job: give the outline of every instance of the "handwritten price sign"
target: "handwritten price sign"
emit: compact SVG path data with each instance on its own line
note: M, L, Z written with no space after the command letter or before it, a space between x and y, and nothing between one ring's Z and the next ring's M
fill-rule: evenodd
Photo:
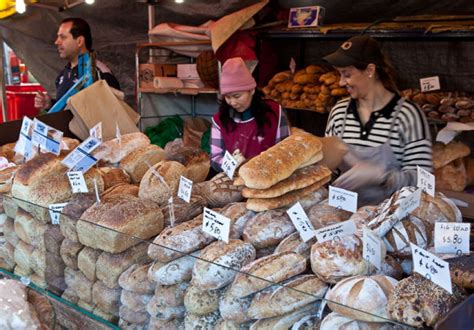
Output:
M439 76L433 76L431 77L421 78L420 81L420 88L422 92L427 92L431 91L440 90L441 87L440 86Z
M419 207L421 198L421 189L418 189L410 195L403 199L400 203L399 207L396 212L397 218L402 219L409 215L412 212Z
M332 225L316 230L315 233L318 242L323 242L331 240L340 241L342 237L354 234L356 232L356 228L355 224L353 220L349 220L347 221Z
M330 186L329 187L329 205L338 208L351 212L357 212L357 204L358 194L354 192L347 190Z
M382 245L383 243L379 237L372 231L364 226L363 231L363 258L372 264L378 269L381 269L382 262L384 257L382 254Z
M203 224L202 228L204 232L218 239L218 240L222 240L227 243L229 242L230 228L230 219L229 219L214 211L205 207L203 213Z
M298 202L293 206L287 210L287 214L288 214L293 224L299 233L301 238L305 243L315 236L314 228L299 202Z
M64 208L67 204L68 203L59 203L57 204L50 204L48 208L49 208L49 212L51 220L53 225L58 225L60 224L59 220L60 218L60 214Z
M421 167L417 166L417 187L421 189L433 197L435 196L435 176Z
M436 222L435 225L435 253L452 253L457 255L468 254L470 253L470 233L471 223L450 223Z
M221 168L227 176L231 179L233 179L234 173L237 166L237 162L233 156L227 151L226 150L224 157Z
M189 203L191 198L193 182L187 178L181 175L180 179L178 191L178 197L185 201L185 202Z
M67 172L67 174L72 190L73 193L87 193L88 189L82 172L80 171L69 171L71 172Z

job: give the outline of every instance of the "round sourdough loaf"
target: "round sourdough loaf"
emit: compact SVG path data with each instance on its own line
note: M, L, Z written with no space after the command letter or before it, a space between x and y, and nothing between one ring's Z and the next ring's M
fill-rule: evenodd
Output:
M133 183L140 183L145 173L148 171L149 167L165 159L165 153L163 149L156 145L148 144L133 151L121 160L120 165L130 176Z
M297 253L305 257L309 262L311 251L311 247L316 241L315 237L311 238L308 242L303 242L299 233L295 232L283 240L279 244L274 251L274 254L288 251Z
M224 216L230 219L231 225L229 237L232 239L240 239L243 233L245 227L248 221L255 216L255 212L247 209L244 202L238 202L234 203L227 204L224 208L221 209L220 213Z
M118 280L120 287L124 289L138 294L149 295L153 294L155 286L153 282L149 281L147 276L151 263L142 265L138 264L134 264L121 274Z
M372 322L382 322L386 319L390 318L386 310L389 297L392 293L397 282L394 278L382 275L375 275L371 276L356 276L345 279L337 283L329 292L327 296L328 305L331 310L342 315L363 321Z
M384 323L366 322L358 320L353 319L339 314L334 312L332 312L325 317L322 321L319 329L322 330L348 329L355 330L390 330L394 329L394 325L389 323Z
M309 210L308 217L315 229L319 229L343 221L348 220L352 213L341 209L338 209L329 205L328 200L325 200L315 205Z
M120 168L108 167L101 167L98 169L104 181L104 190L106 190L116 185L126 183L130 183L131 181L130 175L124 170Z
M186 291L184 298L184 305L186 309L187 313L190 313L198 315L206 315L219 310L219 300L222 294L222 290L203 290L191 285Z
M186 167L186 177L195 183L203 182L207 177L209 173L210 167L210 159L208 154L203 150L199 148L186 147L182 147L177 150L174 150L166 155L166 159L169 160L176 161L182 164Z

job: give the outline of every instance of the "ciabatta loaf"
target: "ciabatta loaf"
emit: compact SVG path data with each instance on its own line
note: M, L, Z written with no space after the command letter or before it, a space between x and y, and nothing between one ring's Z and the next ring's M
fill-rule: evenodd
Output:
M257 189L266 189L287 178L303 164L322 151L322 144L319 138L309 133L292 135L248 161L239 170L239 175L243 180L246 187Z
M165 153L163 149L155 145L149 144L135 150L126 156L121 160L120 165L131 177L133 183L140 183L144 175L149 169L149 165L151 166L165 159Z

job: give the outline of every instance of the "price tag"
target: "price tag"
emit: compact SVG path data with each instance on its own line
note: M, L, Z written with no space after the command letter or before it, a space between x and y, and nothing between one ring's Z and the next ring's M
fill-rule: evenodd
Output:
M441 89L440 85L439 76L433 76L431 77L421 78L420 81L420 88L422 92L427 92L431 91L440 90Z
M31 282L30 278L23 276L21 276L20 279L21 283L25 285L26 286L28 286Z
M288 214L295 227L299 233L301 238L305 243L315 236L314 230L313 226L299 202L297 203L287 210L287 214Z
M234 173L237 166L237 162L233 156L227 151L226 150L224 157L221 168L223 168L222 169L230 179L233 179Z
M80 171L69 171L71 172L67 172L67 174L72 190L73 193L87 193L88 189L82 172Z
M34 146L38 146L44 151L59 155L61 142L64 133L56 129L47 125L35 118L33 121L33 125L32 142Z
M296 70L296 62L294 58L292 56L290 62L289 67L292 73L294 74Z
M116 123L116 137L118 140L120 146L121 144L121 134L120 129L118 123Z
M417 166L417 187L421 189L433 197L435 196L435 176L421 167Z
M174 227L175 223L174 206L174 204L173 197L171 196L168 201L168 205L170 221L170 226L173 227Z
M342 237L354 234L356 232L356 228L355 224L353 220L350 220L332 225L331 225L314 231L317 239L320 243L331 240L340 241Z
M50 204L48 207L51 220L53 225L58 225L60 224L59 220L60 216L60 212L62 212L63 208L68 204L66 203L59 203L55 204Z
M355 213L357 210L357 206L358 194L354 192L347 190L330 186L329 187L329 205L338 208L351 212Z
M101 141L102 141L102 122L100 122L97 124L89 130L90 136L95 138Z
M203 224L202 228L204 232L218 239L228 243L229 239L230 231L230 219L229 219L214 211L205 207L204 206L203 217Z
M418 189L410 195L403 199L400 203L399 207L396 212L397 218L402 219L409 215L410 213L419 207L421 198L421 189Z
M435 222L435 253L452 253L457 255L468 254L470 253L470 233L471 223L457 223Z
M189 203L191 198L193 182L185 177L181 175L180 179L178 191L178 197L185 201L185 202Z
M66 166L72 171L80 171L84 173L88 171L98 160L90 154L102 143L99 139L91 136L84 141L64 158L61 162Z
M382 247L383 242L381 240L375 233L366 227L363 227L363 258L380 270L381 268L383 258L382 253L383 250Z
M27 161L33 157L33 149L32 138L31 138L33 130L33 120L25 116L24 115L22 122L19 138L15 146L14 151L19 154L24 156Z
M452 295L452 286L449 268L449 263L441 259L427 251L417 246L412 243L410 243L412 251L413 263L413 270L433 282L447 291Z

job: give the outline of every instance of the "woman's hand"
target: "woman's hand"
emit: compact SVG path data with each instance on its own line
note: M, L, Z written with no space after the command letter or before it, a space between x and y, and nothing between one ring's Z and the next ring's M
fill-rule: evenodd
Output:
M349 170L343 174L337 179L334 181L333 186L341 188L352 191L355 191L363 187L381 184L385 181L385 168L379 165L375 165L368 162L358 162Z

